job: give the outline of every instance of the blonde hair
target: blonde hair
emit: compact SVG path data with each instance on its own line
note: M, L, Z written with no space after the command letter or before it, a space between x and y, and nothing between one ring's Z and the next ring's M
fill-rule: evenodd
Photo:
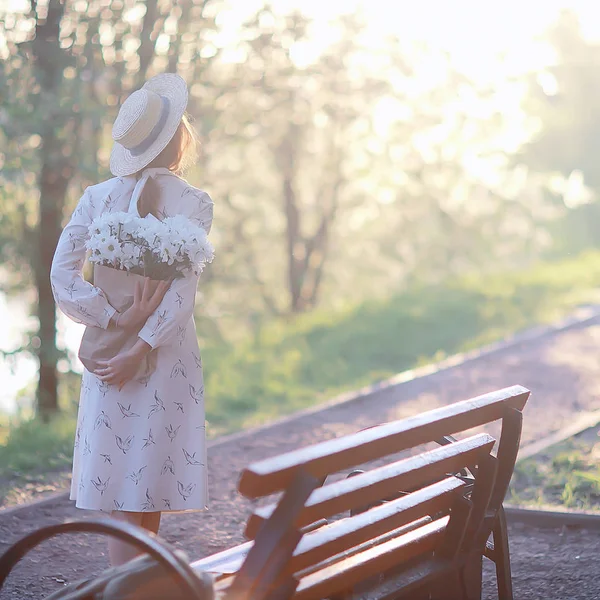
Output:
M197 135L191 124L189 116L184 115L176 132L166 147L146 168L166 168L175 173L180 174L193 165L197 158L199 142ZM154 179L150 178L144 187L139 203L141 217L151 213L157 216L157 207L160 190Z

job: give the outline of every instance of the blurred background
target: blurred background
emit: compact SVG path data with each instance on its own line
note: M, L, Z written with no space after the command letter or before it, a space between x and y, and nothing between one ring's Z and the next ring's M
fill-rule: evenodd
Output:
M31 447L53 468L69 463L81 368L75 356L82 330L56 313L47 276L59 232L85 187L109 177L110 128L121 101L153 74L169 70L183 75L190 87L189 110L202 141L200 161L186 177L215 199L214 243L218 257L201 278L196 315L206 374L208 430L212 436L269 419L415 366L498 339L539 322L555 319L580 305L597 302L600 279L600 169L600 5L595 1L517 0L327 1L193 0L0 0L0 380L0 478L27 468L26 448Z

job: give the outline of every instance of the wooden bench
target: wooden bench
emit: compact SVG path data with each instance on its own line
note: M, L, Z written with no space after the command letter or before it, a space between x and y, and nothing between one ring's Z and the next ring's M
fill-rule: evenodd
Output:
M388 570L396 574L392 597L414 596L416 589L425 590L425 598L435 587L436 581L443 577L443 598L479 598L481 594L481 564L483 555L495 561L500 599L512 599L509 551L505 520L502 505L512 474L519 447L523 409L529 396L529 390L516 386L302 449L253 464L242 472L238 488L245 497L257 498L284 490L296 473L304 471L326 483L311 494L296 523L297 528L348 511L354 515L305 534L295 551L287 569L300 581L294 597L300 600L344 595L354 586ZM443 446L328 484L325 480L330 475L432 442L441 442ZM495 440L486 434L478 434L459 440L450 436L495 422L501 421L501 433L495 457L489 454ZM235 550L192 563L195 570L214 569L220 565L233 572L236 558ZM274 509L271 505L256 509L248 522L245 533L251 540ZM216 584L219 591L227 588L228 578L224 577Z
M190 570L198 574L212 573L214 583L211 592L228 599L293 598L300 600L349 597L353 594L376 598L437 598L446 600L481 598L482 556L495 561L500 600L512 600L508 539L502 505L517 457L522 421L522 412L530 393L524 388L516 386L301 449L255 463L242 471L238 490L250 500L282 493L278 502L257 506L247 522L245 533L250 542L191 563ZM163 574L159 577L144 571L144 594L123 566L120 591L129 586L128 599L164 597L157 591L171 585ZM498 443L488 434L469 431L499 421L502 427ZM107 590L95 598L123 598ZM191 597L177 594L172 586L168 598Z

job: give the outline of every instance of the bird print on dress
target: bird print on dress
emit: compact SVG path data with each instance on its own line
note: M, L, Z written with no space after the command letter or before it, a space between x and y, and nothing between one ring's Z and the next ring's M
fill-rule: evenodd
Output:
M125 456L130 449L135 436L130 434L124 441L119 435L115 435L115 440L117 445Z
M70 299L73 299L73 295L74 295L77 289L76 281L72 281L68 286L64 288L68 295L69 295Z
M166 219L171 217L170 216L167 211L166 208L162 207L164 208L159 209L158 213L162 221Z
M99 320L80 302L75 302L75 307L74 305L73 310L81 316L81 321L88 325L92 325L95 327L102 327Z
M185 198L190 195L196 196L197 193L195 189L191 187L186 187L188 188L184 189L181 195L182 200L184 198Z
M98 491L100 492L101 496L103 495L107 488L110 480L110 476L104 481L101 480L99 476L98 475L97 480L91 480L91 482Z
M178 492L182 497L184 501L187 501L188 499L193 493L196 487L196 483L191 483L185 486L182 482L178 481Z
M112 210L114 207L116 203L116 199L115 199L109 194L103 201L104 206L105 206L108 211L108 212L112 212Z
M147 464L136 471L133 471L127 475L127 478L134 482L136 486L138 485L142 477L143 470L147 468Z
M192 352L196 365L198 369L202 369L202 361L200 356L195 354L196 353Z
M73 216L79 217L83 215L84 207L82 202L80 202L77 206L73 214Z
M147 488L145 496L146 496L146 500L142 505L141 507L142 511L151 511L155 509L155 506L152 497L151 497L149 492L149 488Z
M173 475L175 475L174 463L170 456L168 456L163 465L161 471L161 475L164 475L169 472Z
M104 463L107 463L111 465L112 467L112 462L111 455L109 454L101 453L100 456L104 459Z
M176 298L175 302L176 302L179 308L181 308L183 304L184 300L183 296L178 292L176 292Z
M153 373L151 372L136 380L137 382L147 388L148 386L149 381L151 378Z
M161 501L163 501L165 509L170 510L171 510L171 503L169 499L164 499Z
M144 444L142 447L142 451L143 450L151 445L155 445L156 443L153 437L152 431L150 428L149 431L147 438L143 438Z
M115 498L113 501L116 510L122 510L124 505L124 502L118 502Z
M182 450L186 461L188 465L195 466L204 466L204 463L201 462L195 458L196 452L192 454L188 453L183 447Z
M90 455L92 452L90 444L88 439L87 436L86 436L84 440L84 446L83 455L84 457Z
M176 406L176 410L182 412L180 413L184 413L184 407L183 402L181 402L173 401Z
M187 370L181 359L178 359L177 363L176 363L171 371L171 375L170 378L172 379L176 378L181 375L185 378L187 378Z
M137 413L133 412L131 409L131 403L126 407L122 404L120 402L116 402L123 416L123 420L125 418L129 418L139 417L141 416Z
M165 430L171 442L172 443L176 437L181 426L181 425L177 426L177 428L173 429L173 425L171 424L170 423L169 427L165 427Z
M108 415L103 411L101 411L100 415L97 417L94 426L94 430L96 430L103 425L109 429L112 429L111 422L111 421Z
M71 245L71 252L75 252L78 246L86 242L86 235L83 233L77 233L71 232L68 236L69 242Z
M150 337L154 337L162 326L168 319L168 314L167 310L164 310L158 313L156 322L152 330L151 335Z
M83 317L83 319L88 321L92 325L100 327L101 325L98 319L91 314L86 307L82 305L78 300L73 308L73 309Z
M197 405L203 398L204 394L204 386L200 386L199 388L195 388L191 383L189 386L189 391L190 395Z
M184 326L178 326L177 333L177 338L179 342L180 347L185 341L187 330L188 329Z
M151 410L149 411L148 418L149 419L156 413L162 411L166 412L166 408L165 408L163 400L158 396L158 390L156 390L154 395L155 403L151 405Z
M100 392L105 397L110 388L110 384L104 381L97 379L97 385Z

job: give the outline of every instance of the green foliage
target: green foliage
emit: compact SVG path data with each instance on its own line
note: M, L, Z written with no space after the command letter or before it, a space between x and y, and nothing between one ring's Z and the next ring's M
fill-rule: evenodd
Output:
M70 467L71 462L75 425L75 420L70 416L57 416L48 423L44 423L37 419L25 420L13 425L8 425L8 436L0 446L0 480L18 477L26 473L31 474L43 474L49 471Z
M509 502L522 505L561 505L567 508L590 510L600 510L600 466L598 462L598 456L600 452L600 444L596 427L544 451L541 455L530 458L517 464L509 492Z
M385 300L367 302L338 311L316 311L290 322L279 321L269 324L255 338L230 347L220 345L208 346L203 353L206 367L207 415L213 434L241 428L314 404L342 391L359 387L450 354L475 348L537 323L549 322L562 316L573 307L597 300L600 283L600 253L587 253L575 259L538 266L514 273L500 273L482 278L468 277L454 279L437 286L417 286Z

